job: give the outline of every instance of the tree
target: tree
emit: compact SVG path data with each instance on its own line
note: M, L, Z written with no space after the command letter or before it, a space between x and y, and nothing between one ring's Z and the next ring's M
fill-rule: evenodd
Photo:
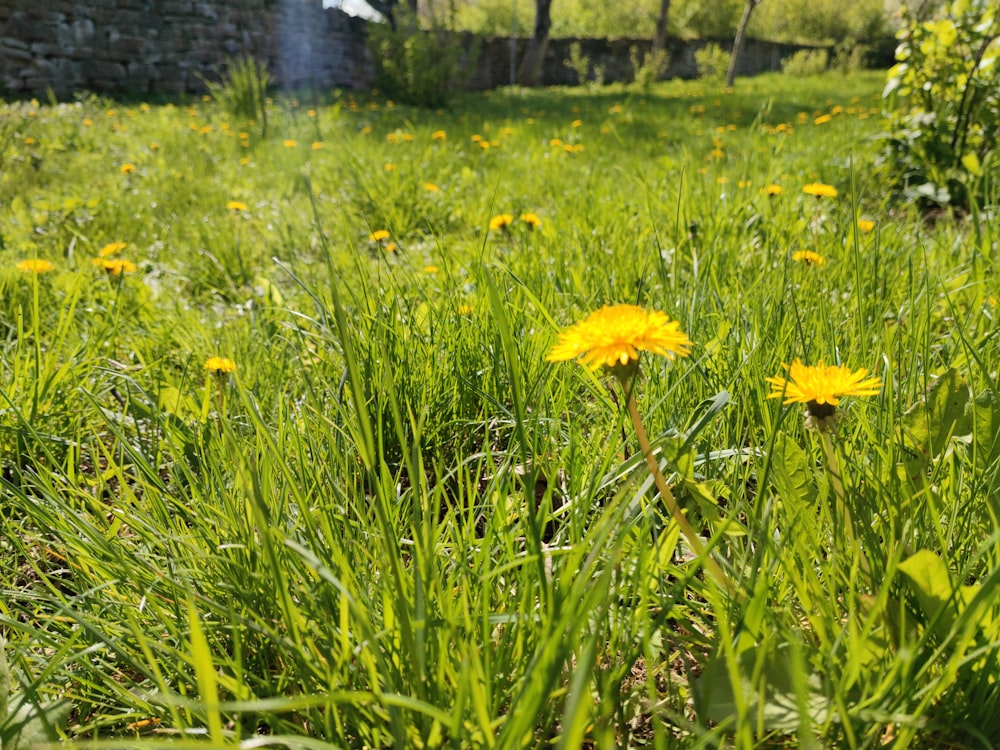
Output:
M552 0L536 0L536 13L533 37L529 41L528 46L517 73L518 82L525 86L535 86L542 74L545 55L547 51L551 21L550 12Z
M667 28L667 23L671 0L661 0L660 4L660 8L656 23L651 52L654 57L666 50Z
M761 0L747 0L740 23L737 30L729 66L726 78L726 86L731 88L735 80L736 68L745 40L747 27L748 27L752 13Z

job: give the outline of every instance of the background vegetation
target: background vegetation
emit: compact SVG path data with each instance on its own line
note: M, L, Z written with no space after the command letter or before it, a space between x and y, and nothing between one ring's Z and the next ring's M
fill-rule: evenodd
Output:
M461 98L448 114L342 94L335 101L269 101L267 135L208 100L158 107L91 99L67 105L5 104L0 122L0 428L3 506L0 510L0 616L12 681L11 702L52 720L42 733L143 747L171 739L173 747L518 747L995 746L1000 740L998 568L997 234L993 222L959 223L889 202L886 175L877 169L881 75L762 77L725 92L696 81L556 92L511 90ZM705 575L659 501L615 394L601 373L543 361L559 331L605 303L630 302L667 312L695 342L690 359L645 361L637 396L659 460L688 516L734 584L730 593ZM768 398L767 379L796 357L866 369L884 382L879 395L845 403L834 472L798 409ZM0 727L5 747L17 747L14 710ZM806 183L835 187L836 198L803 194ZM210 357L231 358L235 372L205 369ZM844 502L860 536L846 542ZM31 258L53 264L47 272L18 269ZM822 255L824 263L795 260L803 249Z

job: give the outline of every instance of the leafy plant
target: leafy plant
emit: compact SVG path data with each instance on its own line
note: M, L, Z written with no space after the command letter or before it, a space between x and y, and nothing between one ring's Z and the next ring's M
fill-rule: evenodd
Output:
M31 692L23 690L15 694L11 693L12 678L6 656L6 643L0 638L0 746L6 750L20 750L33 747L41 743L55 742L59 740L58 728L64 725L71 707L68 701L61 700L42 704L35 701Z
M422 107L434 108L448 105L465 86L472 71L478 51L475 47L468 49L463 45L461 37L438 25L428 30L421 29L411 13L403 12L394 28L387 24L371 24L369 34L369 43L375 70L374 85L392 99Z
M699 78L720 83L724 81L731 56L717 43L712 42L695 51L694 55Z
M802 77L814 75L824 72L827 68L830 56L826 50L798 50L790 56L782 61L781 68L786 75Z
M654 83L663 77L666 72L670 62L668 53L664 50L659 50L642 53L634 46L629 49L630 62L633 70L633 79L636 86L645 91Z
M997 142L1000 130L1000 14L991 0L954 0L931 21L920 21L912 17L898 34L897 63L890 69L884 95L890 110L891 125L883 153L899 192L907 199L917 201L924 209L946 205L965 211L987 199L990 184L987 177L997 161Z
M568 67L573 70L576 75L578 85L584 85L589 78L591 63L590 56L583 54L580 42L573 42L570 46L569 58L564 60L564 64Z
M241 57L236 59L228 58L226 72L221 81L203 80L211 95L231 118L240 121L261 123L262 135L266 136L267 124L267 92L272 80L266 64L251 57Z

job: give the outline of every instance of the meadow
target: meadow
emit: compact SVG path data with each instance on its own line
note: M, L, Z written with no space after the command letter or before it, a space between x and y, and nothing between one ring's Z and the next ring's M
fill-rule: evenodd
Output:
M7 749L58 736L103 747L245 748L506 747L995 747L1000 741L1000 632L997 227L990 214L926 216L892 199L879 161L882 73L796 79L774 75L739 81L734 92L698 82L467 95L448 111L423 111L344 91L318 98L275 94L265 122L235 122L212 99L156 104L87 98L71 103L12 102L0 105L0 560L1 564L0 738ZM635 355L623 369L552 360L558 342L607 304L665 313L690 343ZM844 367L855 379L807 426L817 396L795 378L795 363Z

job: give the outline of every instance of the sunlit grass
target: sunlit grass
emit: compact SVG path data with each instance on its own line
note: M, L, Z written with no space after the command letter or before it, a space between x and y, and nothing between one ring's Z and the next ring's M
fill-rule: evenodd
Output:
M788 80L766 75L725 93L688 81L635 90L499 91L465 98L450 112L420 111L361 96L271 101L266 135L203 101L153 107L91 99L73 105L6 104L0 119L0 307L3 575L0 615L17 689L73 703L64 735L148 744L185 734L201 747L272 742L293 747L933 746L946 742L989 747L1000 741L996 685L998 469L996 234L991 223L927 222L904 206L888 205L876 161L880 75ZM561 332L608 304L664 311L691 342L687 359L647 358L627 398L602 370L546 362ZM806 430L802 405L772 397L774 379L796 361L866 372L871 388L841 394L835 433ZM649 436L653 473L629 424L633 405ZM665 483L692 527L683 535L659 485Z

